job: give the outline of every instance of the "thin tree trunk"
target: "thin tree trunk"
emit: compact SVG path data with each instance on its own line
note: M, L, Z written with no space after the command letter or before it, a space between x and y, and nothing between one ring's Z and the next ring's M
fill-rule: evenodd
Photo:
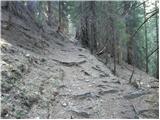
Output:
M12 21L11 18L12 20L11 13L11 3L12 5L11 1L8 1L8 4L9 16L7 29L9 30L12 24L11 21Z
M133 83L132 82L132 80L135 70L134 71L135 68L133 64L133 69L131 75L129 79L129 84Z
M51 19L52 15L51 6L51 1L46 2L48 3L48 25L51 25Z
M146 47L145 48L146 62L146 73L148 73L148 45L147 40L148 42L147 37L147 27L145 22L144 26L145 36L145 43ZM145 2L143 3L144 9L144 20L146 20L146 7Z
M156 31L157 45L157 49L159 45L159 37L158 24L158 12L156 15ZM157 51L157 69L156 76L158 80L159 78L159 48ZM155 1L155 5L156 9L158 9L157 4L158 1Z
M88 36L88 20L87 16L84 12L83 13L84 9L86 3L81 1L80 3L81 15L81 30L80 35L82 47L86 47L84 48L88 47L89 47L88 41L89 43L88 39L89 41Z
M83 9L83 4L84 3L80 2L80 12L81 10L80 17L80 41L83 46L83 39L82 41L83 35L83 11L82 13Z
M111 29L113 42L113 52L114 66L113 73L115 76L116 72L116 49L115 51L116 47L116 42L115 35L116 37L114 26L114 22L112 18L113 17L110 17L111 25Z
M110 29L110 33L112 34L111 37L112 35L111 40L111 42L112 46L111 44L112 47L111 54L112 52L114 65L113 72L113 74L116 75L116 32L114 24L114 20L113 16L110 15L109 19ZM112 5L113 6L112 2L109 1L109 2L108 6L109 4L108 8L109 7L108 11L112 13L113 11Z
M64 6L64 1L61 1L61 31L64 32L65 28L65 19L64 21L65 17L63 10L65 9Z
M116 36L114 28L113 29L113 40L114 44L113 42L113 47L114 53L113 51L114 55L114 71L113 72L115 76L116 74L116 52L115 48L116 50L116 45L115 36Z
M128 24L126 21L125 25L126 23L126 32L128 35L127 50L127 62L128 64L132 64L133 60L132 62L133 57L133 53L132 55L133 51L133 45L132 47L133 43L133 40L132 42L133 39L132 40L130 29ZM129 17L131 13L131 11L129 11L131 4L131 2L129 1L124 1L124 10L122 15L124 15L128 14Z
M59 2L59 21L58 30L56 31L60 32L61 30L61 26L62 22L61 24L62 15L61 2L60 0Z
M96 5L95 7L95 1L90 1L90 5L91 15L90 17L91 21L91 27L90 25L91 29L90 28L91 32L90 30L91 33L90 36L91 34L90 39L90 49L92 54L96 52L97 47L96 38L96 20L95 9Z

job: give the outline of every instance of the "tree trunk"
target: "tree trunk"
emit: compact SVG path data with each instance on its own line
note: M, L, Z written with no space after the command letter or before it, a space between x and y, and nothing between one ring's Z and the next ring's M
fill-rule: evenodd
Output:
M156 39L157 43L157 49L159 45L159 35L158 22L158 12L156 15L156 35L157 41ZM159 78L159 48L157 51L157 69L156 76L158 80ZM158 1L155 1L155 5L156 9L158 9L157 4Z
M132 62L133 56L133 45L132 47L133 43L132 39L133 41L132 37L132 33L130 31L130 27L129 29L130 25L129 26L128 21L126 21L125 25L126 23L126 32L128 35L127 50L127 60L128 64L133 64L133 60ZM131 13L130 13L129 9L131 5L131 2L129 1L125 1L124 4L124 8L123 15L125 15L127 14L129 17Z
M96 52L97 48L96 37L96 19L95 8L96 6L95 1L90 1L90 8L91 12L90 21L90 49L92 54Z
M86 48L89 47L89 39L88 36L89 38L88 30L89 32L88 27L89 27L88 22L88 14L87 16L84 12L83 13L84 9L86 3L84 2L83 4L82 0L80 5L81 11L81 30L80 35L82 47Z
M146 73L148 73L148 45L147 40L148 42L147 37L147 27L145 22L144 26L145 36L145 43L146 47L145 48L146 62ZM146 20L146 7L145 2L143 3L144 9L144 20Z
M84 47L83 36L84 38L83 33L84 26L83 21L84 19L83 14L82 10L83 12L83 2L80 2L80 7L81 11L80 18L81 16L80 21L80 41L82 45L82 47Z
M8 24L6 29L8 29L9 30L12 24L11 21L12 21L11 18L12 20L11 14L11 10L12 12L11 7L11 1L9 1L8 4L9 17L8 18Z
M52 26L51 25L51 24L52 18L51 20L52 14L51 5L51 1L46 2L48 3L48 25Z
M116 49L115 51L116 47L115 35L116 37L115 32L115 30L113 28L113 39L114 43L113 44L114 56L114 69L113 72L115 76L116 74Z
M111 42L112 40L111 45L112 43L111 47L112 46L113 60L114 63L113 74L116 75L116 33L114 20L113 16L110 15L109 19L110 27L110 33L112 34L111 37ZM112 2L109 2L109 12L111 12L112 14L113 10L112 8L113 6Z
M112 35L113 43L113 55L114 63L114 67L113 72L115 76L116 73L116 41L115 37L116 37L114 26L114 22L112 18L113 17L110 17L111 25L111 29L112 33L111 31Z
M59 21L58 30L56 31L60 32L61 30L62 18L62 9L61 5L62 3L61 2L63 1L59 1Z

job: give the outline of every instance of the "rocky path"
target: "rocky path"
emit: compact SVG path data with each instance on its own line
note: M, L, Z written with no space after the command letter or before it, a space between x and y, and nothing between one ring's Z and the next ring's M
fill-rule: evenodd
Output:
M28 86L27 90L35 91L35 93L39 96L39 100L33 106L29 112L28 117L33 118L96 118L131 118L156 117L158 112L156 109L150 108L152 106L144 100L150 99L149 96L154 94L151 90L141 89L138 90L131 86L127 84L127 81L116 77L112 75L110 71L104 64L100 62L85 49L76 46L72 43L65 43L63 46L53 50L53 54L48 54L44 56L46 60L43 65L38 65L33 69L31 73L26 76L24 80L26 86ZM48 51L52 51L51 47ZM150 116L147 116L149 112Z
M1 43L1 47L3 48L3 53L2 58L4 62L3 64L4 68L2 69L5 80L12 79L7 75L16 71L16 77L17 81L14 81L14 86L12 90L8 90L6 84L2 85L2 90L4 86L4 92L2 92L2 112L3 118L105 118L158 118L158 103L155 102L155 98L157 100L157 96L158 89L142 88L137 89L132 86L128 84L128 80L122 79L117 77L113 75L109 69L101 62L97 60L94 56L90 54L88 50L82 48L75 45L73 42L56 40L58 41L52 41L50 47L46 48L41 54L37 54L33 52L18 47L11 46L8 44ZM11 72L9 72L8 67L9 65L12 66ZM22 77L17 78L19 74ZM9 97L6 101L7 95Z

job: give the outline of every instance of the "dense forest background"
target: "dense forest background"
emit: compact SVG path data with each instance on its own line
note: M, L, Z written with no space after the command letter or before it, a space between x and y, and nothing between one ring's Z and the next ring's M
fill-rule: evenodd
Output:
M113 57L114 63L122 64L122 61L126 61L127 63L137 67L151 75L152 75L158 78L159 69L158 48L158 1L144 1L140 2L136 1L120 2L113 2L108 2L62 2L62 4L68 5L68 11L64 6L64 16L66 11L67 16L69 16L73 23L76 28L76 35L77 39L81 40L81 42L84 47L88 47L91 51L91 53L95 53L99 56L106 60L105 63L107 64L110 56ZM116 66L113 67L116 69Z
M85 1L53 1L43 2L31 1L15 2L9 5L12 12L17 12L17 14L24 14L19 11L23 7L30 12L36 23L42 30L46 23L54 28L73 37L73 34L77 40L81 43L83 47L90 49L91 53L98 55L107 64L111 56L114 66L113 72L116 73L116 63L121 64L125 61L127 63L137 67L142 70L147 72L149 74L158 78L159 55L158 51L159 49L158 44L158 1L153 1L148 0L144 1L124 1L116 2L108 1L110 2L100 1L102 2L96 1L89 2ZM16 10L13 6L16 5Z

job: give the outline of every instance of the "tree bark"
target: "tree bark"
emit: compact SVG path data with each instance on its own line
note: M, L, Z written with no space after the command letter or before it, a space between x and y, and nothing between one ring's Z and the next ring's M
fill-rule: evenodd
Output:
M111 15L109 18L110 22L110 26L112 35L112 42L113 40L112 44L113 58L114 63L113 74L116 75L116 32L114 24L114 19ZM113 3L109 2L109 7L110 7L109 11L112 12L113 11L112 8L112 4Z
M96 35L96 19L95 8L96 6L95 1L90 1L90 12L91 10L90 20L91 24L90 22L90 49L92 54L96 52L97 48Z
M115 32L113 19L110 17L111 23L112 34L113 44L113 55L114 63L114 67L113 72L115 76L116 73L116 38L115 40L116 35Z
M59 21L58 30L56 31L60 32L61 31L62 21L62 4L61 6L62 2L63 1L59 1Z
M81 30L80 35L82 47L86 48L89 47L89 43L88 32L88 14L87 16L84 12L84 8L86 3L81 1L80 3L81 15Z
M158 12L156 15L156 35L157 41L156 39L157 45L157 49L159 45L159 35L158 22ZM159 78L159 48L157 51L157 69L156 76L158 80ZM155 1L155 5L156 9L158 9L157 4L158 1Z
M128 64L132 64L133 63L132 58L133 60L133 53L132 55L133 51L133 45L132 47L133 43L132 39L133 41L132 36L130 31L130 27L129 29L130 25L129 26L127 21L126 21L125 25L126 23L126 32L128 35L127 50L127 60ZM124 1L124 12L122 13L126 13L124 15L128 14L126 15L130 16L131 12L130 14L131 11L129 11L130 5L131 7L131 2L129 1Z
M145 38L145 49L146 63L146 73L148 73L148 45L147 40L148 42L147 37L147 27L145 22L144 26ZM144 20L146 20L146 5L144 1L143 5L144 9Z
M51 25L51 24L52 18L51 20L52 14L51 5L51 1L46 2L48 3L48 25L52 26Z

